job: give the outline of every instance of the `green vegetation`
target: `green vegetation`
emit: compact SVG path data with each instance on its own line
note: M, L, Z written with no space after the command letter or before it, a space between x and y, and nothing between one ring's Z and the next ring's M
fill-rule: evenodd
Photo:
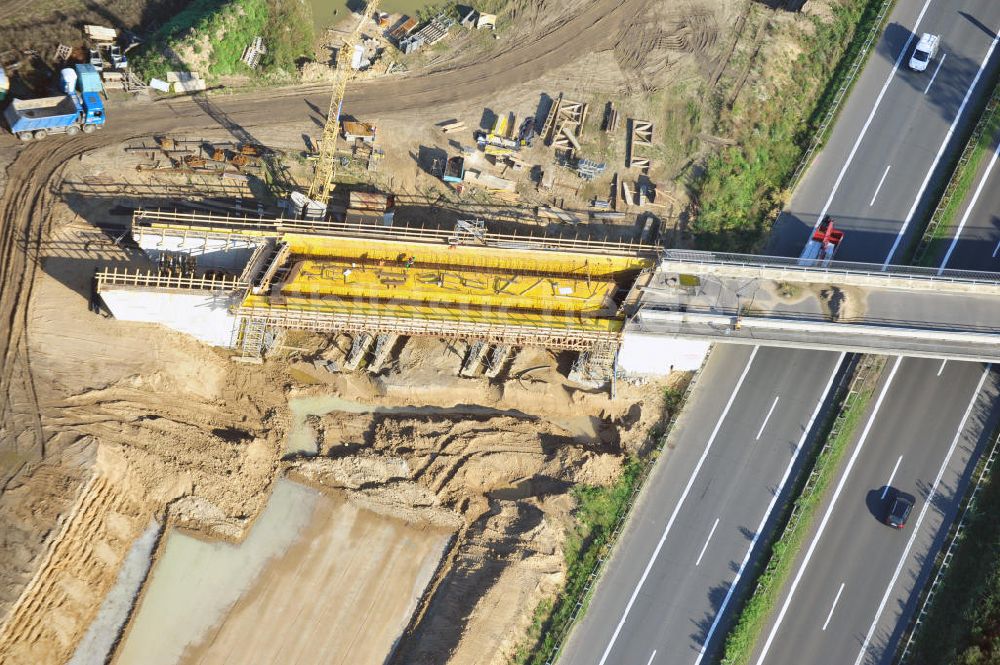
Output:
M520 665L543 665L560 638L573 620L577 604L586 601L585 595L588 589L588 582L600 555L612 544L610 540L614 527L630 508L630 499L643 477L644 463L634 458L629 460L618 480L609 487L580 485L574 488L573 493L577 501L574 524L568 531L564 550L567 567L567 578L565 586L556 601L546 600L538 604L526 641L514 656L514 662Z
M992 107L990 114L982 117L982 132L969 152L969 160L963 165L959 165L954 171L945 191L947 198L941 206L934 214L937 218L937 224L932 233L927 250L917 259L920 265L937 265L948 240L947 236L956 223L958 211L967 198L984 157L991 151L991 144L1000 129L1000 102Z
M541 601L535 610L532 623L525 639L511 661L517 665L544 665L564 638L577 614L577 606L583 612L586 608L592 575L597 572L597 565L600 559L607 556L614 544L612 538L615 527L626 515L630 509L633 496L645 480L664 442L670 420L680 412L687 394L687 386L677 387L664 387L662 408L665 418L649 430L648 439L657 445L651 454L642 458L630 457L616 482L609 487L580 485L572 490L577 502L573 525L568 529L564 549L567 572L565 585L556 598Z
M738 620L728 636L722 662L726 665L741 665L749 662L756 642L764 629L790 575L796 558L807 538L820 503L835 476L836 471L849 444L855 434L875 389L878 371L871 371L865 385L843 404L837 419L829 426L825 445L816 458L811 477L801 479L795 492L798 496L789 513L788 526L771 548L770 556L763 570L759 572L758 586L743 608ZM861 362L882 363L870 357Z
M313 36L310 9L304 0L194 0L185 9L163 24L132 59L133 66L142 78L163 77L167 71L198 71L213 78L229 75L254 73L240 60L245 48L257 36L262 36L268 50L257 73L263 76L294 72L297 59L311 54Z
M969 508L964 529L958 539L953 558L916 637L908 665L936 665L940 663L951 663L963 665L995 665L1000 662L1000 532L997 528L996 517L1000 512L1000 480L992 473L985 478L974 505Z
M739 144L726 148L709 157L702 175L694 184L694 193L700 207L691 224L697 245L702 248L750 251L759 246L769 229L770 222L781 205L785 190L798 164L875 24L883 0L849 0L832 5L832 18L813 17L814 35L803 41L804 49L789 68L788 79L773 96L770 104L757 99L737 100L731 111L720 116L720 134L730 134Z

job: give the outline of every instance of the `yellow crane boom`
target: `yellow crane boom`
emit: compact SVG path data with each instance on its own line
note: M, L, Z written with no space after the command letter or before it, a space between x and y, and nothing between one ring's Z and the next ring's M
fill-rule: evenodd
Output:
M340 120L344 96L347 84L354 74L351 63L355 46L358 42L366 19L376 12L381 0L370 0L362 13L361 18L352 33L347 37L338 53L331 99L320 145L315 174L308 191L308 198L321 203L325 206L329 200L337 167L336 156L336 149L339 136Z

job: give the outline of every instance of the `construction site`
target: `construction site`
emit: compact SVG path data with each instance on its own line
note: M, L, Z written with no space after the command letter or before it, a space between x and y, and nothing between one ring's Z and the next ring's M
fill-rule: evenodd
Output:
M523 662L539 607L550 606L565 584L567 538L576 523L576 487L613 487L630 460L646 456L674 414L663 396L684 393L709 345L657 359L627 348L626 321L666 247L682 244L688 199L677 175L710 140L688 150L700 128L676 129L655 101L656 77L745 81L743 56L756 52L756 6L737 0L702 0L668 12L654 3L509 3L502 12L420 22L379 15L376 1L339 32L335 67L304 84L218 96L104 91L108 123L97 132L22 141L6 132L0 141L2 244L3 393L0 512L0 663L342 662L463 664ZM351 66L358 50L374 33L400 52L403 69ZM495 29L494 23L530 28L531 40ZM685 158L664 151L676 142Z

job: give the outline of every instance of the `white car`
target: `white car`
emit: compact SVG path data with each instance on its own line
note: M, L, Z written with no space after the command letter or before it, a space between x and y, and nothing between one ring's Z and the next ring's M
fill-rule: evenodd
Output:
M940 37L929 33L923 33L916 46L908 64L911 69L915 71L925 71L930 61L936 56L939 47Z

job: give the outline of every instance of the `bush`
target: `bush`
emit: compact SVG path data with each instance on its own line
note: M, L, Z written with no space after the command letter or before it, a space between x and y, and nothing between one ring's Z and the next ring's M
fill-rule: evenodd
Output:
M567 581L555 601L543 600L536 609L532 625L528 633L528 643L522 646L514 656L514 662L523 665L543 665L565 630L569 627L579 602L586 602L587 584L601 553L612 544L610 540L614 527L629 508L629 502L642 476L643 464L639 459L631 458L619 478L611 487L581 485L574 488L573 493L577 500L574 523L567 534L564 552L567 569Z
M913 665L936 665L940 663L958 663L970 665L994 665L1000 662L1000 532L997 528L997 516L1000 512L1000 482L995 467L981 487L974 506L969 509L966 523L955 549L953 558L916 637L909 662Z
M158 29L132 60L133 66L142 78L163 77L168 70L191 71L190 63L185 61L183 54L188 51L197 55L206 52L207 74L213 77L252 73L241 59L246 46L257 36L263 37L268 50L258 73L267 74L275 70L294 71L296 59L311 53L313 32L310 9L304 0L194 0L188 7Z
M781 103L762 103L755 99L752 108L742 109L752 120L737 144L708 157L703 174L694 184L694 193L700 207L691 225L698 247L717 250L752 251L758 247L769 229L769 221L780 207L784 190L815 132L819 122L828 110L866 36L873 26L882 0L849 0L832 6L832 19L813 18L815 34L804 43L806 47L791 67L788 83L781 86Z

